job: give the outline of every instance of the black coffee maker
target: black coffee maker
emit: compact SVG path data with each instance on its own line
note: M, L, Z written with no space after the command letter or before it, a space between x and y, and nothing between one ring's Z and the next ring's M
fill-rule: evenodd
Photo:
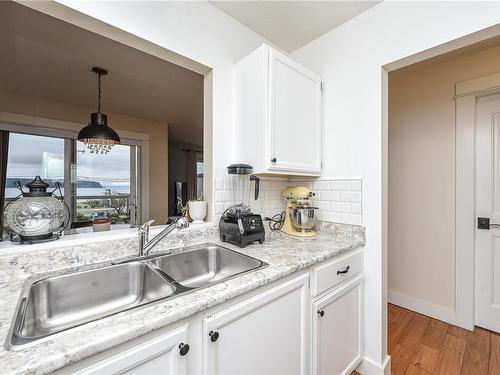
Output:
M240 247L244 247L250 243L257 241L261 244L265 241L265 231L261 215L252 213L250 208L251 188L251 181L255 181L255 189L253 197L257 201L259 194L259 184L260 180L257 176L253 175L253 167L247 164L233 164L227 167L232 198L232 204L224 213L221 218L219 224L220 237L222 241L228 242L236 245Z

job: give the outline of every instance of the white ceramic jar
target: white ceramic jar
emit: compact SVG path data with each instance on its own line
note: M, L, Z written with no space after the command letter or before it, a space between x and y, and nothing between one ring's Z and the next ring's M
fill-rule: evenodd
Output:
M207 211L206 201L189 201L188 203L188 207L189 215L193 221L192 220L192 224L199 224L204 223L204 219L206 215Z

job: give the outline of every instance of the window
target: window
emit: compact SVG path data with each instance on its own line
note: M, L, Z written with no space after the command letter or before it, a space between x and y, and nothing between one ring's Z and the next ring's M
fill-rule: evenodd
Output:
M9 153L8 158L5 195L7 203L20 194L17 184L19 180L23 186L30 182L36 175L40 175L50 186L50 188L55 188L58 181L61 185L63 193L64 181L64 139L33 135L10 133L9 138Z
M107 155L89 153L82 142L76 141L76 167L77 171L76 190L76 212L75 221L81 222L91 220L97 216L107 216L113 224L128 224L130 220L131 172L131 146L125 145L115 145Z
M134 224L140 221L138 206L139 181L137 167L140 157L140 146L123 144L114 146L109 154L105 155L90 153L81 142L71 138L11 132L17 126L9 126L10 129L6 184L6 204L21 194L16 184L19 180L23 187L38 174L54 189L58 181L61 186L61 192L70 209L73 227L91 225L92 220L99 216L107 216L113 224ZM43 129L40 133L59 134L55 131ZM18 126L25 132L27 127ZM37 129L29 129L35 133Z

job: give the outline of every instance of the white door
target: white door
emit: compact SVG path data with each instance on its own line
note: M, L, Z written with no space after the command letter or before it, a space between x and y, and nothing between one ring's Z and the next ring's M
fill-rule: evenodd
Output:
M137 346L126 350L94 364L74 373L76 375L113 375L117 374L138 375L154 375L158 374L167 375L187 375L187 359L189 355L189 345L187 342L187 326L183 326Z
M269 65L270 69L268 128L267 166L272 170L303 172L317 174L321 174L321 84L319 76L307 70L289 58L271 49L269 57Z
M490 219L490 229L476 229L475 248L475 324L500 333L500 225L493 224L500 224L500 93L478 98L476 105L476 211L477 217Z
M290 375L307 373L307 353L308 275L302 275L229 308L204 319L203 326L203 374L233 375L242 374L253 375L257 374L262 375L273 374Z
M323 375L350 375L360 362L362 357L362 328L363 322L362 299L362 276L358 276L340 289L335 290L313 303L312 334L312 374Z

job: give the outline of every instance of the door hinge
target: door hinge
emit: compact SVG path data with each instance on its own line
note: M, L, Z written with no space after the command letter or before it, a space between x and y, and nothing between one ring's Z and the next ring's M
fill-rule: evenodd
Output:
M323 83L321 80L320 85L320 90L323 91Z

